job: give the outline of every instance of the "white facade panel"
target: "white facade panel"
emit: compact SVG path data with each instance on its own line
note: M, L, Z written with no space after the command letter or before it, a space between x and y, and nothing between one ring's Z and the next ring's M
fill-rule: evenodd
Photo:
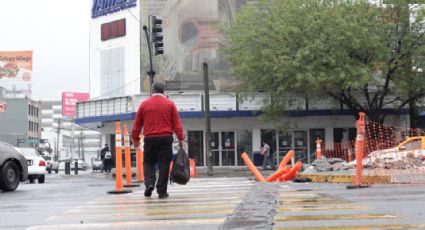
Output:
M202 95L200 94L171 94L173 95L169 95L169 99L171 99L175 103L178 110L179 111L202 111Z
M210 111L236 111L236 96L233 94L211 94L210 97Z
M140 22L140 6L139 1L136 7L133 7L100 17L90 19L90 94L92 98L119 96L135 94L139 92L140 66ZM101 87L105 79L102 78L102 64L105 72L105 68L106 63L101 63L109 58L112 58L109 63L122 63L122 67L120 66L112 68L112 70L120 70L122 75L118 85L111 85L112 88L106 92L102 92ZM101 25L110 22L121 19L125 19L125 24L126 32L125 36L104 41L101 41ZM107 55L108 51L120 55ZM113 73L110 74L114 77Z

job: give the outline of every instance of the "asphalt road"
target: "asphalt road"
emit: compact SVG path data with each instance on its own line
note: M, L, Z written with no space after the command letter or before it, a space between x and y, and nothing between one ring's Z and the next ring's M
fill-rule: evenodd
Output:
M369 188L356 190L347 190L344 184L292 183L256 183L249 177L212 177L192 178L187 186L174 185L169 187L170 199L159 200L155 191L151 198L144 198L143 187L133 188L131 194L117 195L106 194L110 190L114 190L115 182L112 177L97 173L86 172L78 175L47 175L46 184L21 184L16 192L0 193L0 229L23 229L34 230L65 229L308 229L312 230L327 229L425 229L425 185L377 185Z

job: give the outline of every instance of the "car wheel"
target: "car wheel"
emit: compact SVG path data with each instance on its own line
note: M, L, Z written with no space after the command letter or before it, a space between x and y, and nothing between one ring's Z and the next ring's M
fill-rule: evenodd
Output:
M38 183L42 184L43 183L45 182L45 175L41 175L38 179Z
M50 175L52 171L52 167L49 167L47 170Z
M33 178L29 178L29 183L33 184L34 182L35 184L35 179Z
M14 191L18 187L20 179L20 171L18 167L14 162L10 161L7 161L0 170L0 190L7 192L10 191Z

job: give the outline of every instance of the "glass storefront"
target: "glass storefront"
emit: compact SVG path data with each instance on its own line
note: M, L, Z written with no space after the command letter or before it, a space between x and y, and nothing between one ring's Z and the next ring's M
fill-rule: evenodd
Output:
M245 152L249 155L251 155L252 151L252 130L238 130L237 133L237 164L238 166L242 166L245 165L241 157L241 153Z
M188 149L189 157L193 159L195 159L197 167L198 166L203 166L204 164L204 140L203 131L188 131Z

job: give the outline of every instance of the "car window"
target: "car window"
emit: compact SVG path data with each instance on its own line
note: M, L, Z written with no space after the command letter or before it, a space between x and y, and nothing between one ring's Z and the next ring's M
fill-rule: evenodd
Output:
M30 148L19 148L19 149L24 156L28 157L32 157L39 156L38 152L34 149Z
M416 150L421 148L421 141L420 139L417 139L410 141L404 144L405 150Z
M43 157L46 161L50 161L52 159L51 156L48 156L44 155Z

